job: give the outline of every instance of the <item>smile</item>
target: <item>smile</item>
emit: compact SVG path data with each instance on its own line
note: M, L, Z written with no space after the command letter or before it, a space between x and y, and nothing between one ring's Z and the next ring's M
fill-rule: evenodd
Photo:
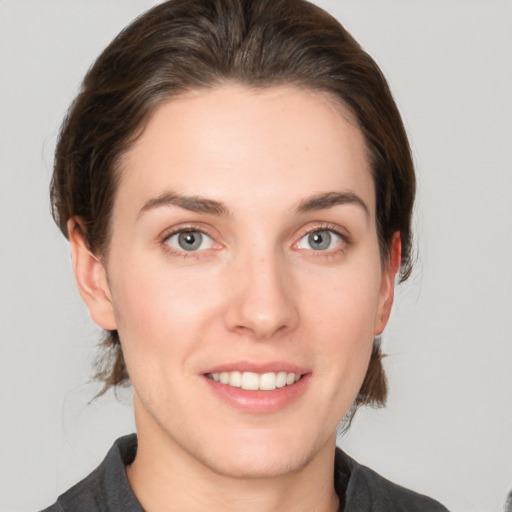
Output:
M292 385L301 379L301 374L297 373L281 371L282 372L271 372L260 374L252 372L246 372L232 371L230 372L217 372L205 374L208 378L225 385L251 391L270 391Z

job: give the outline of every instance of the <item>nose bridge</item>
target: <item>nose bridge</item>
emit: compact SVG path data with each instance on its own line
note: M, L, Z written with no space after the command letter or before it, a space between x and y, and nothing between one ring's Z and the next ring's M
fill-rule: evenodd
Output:
M279 331L284 331L295 327L298 320L298 312L294 300L291 281L286 263L286 258L273 246L261 244L258 246L252 245L251 249L241 254L238 262L236 275L227 315L227 321L229 329L249 334L255 338L260 339L269 338Z

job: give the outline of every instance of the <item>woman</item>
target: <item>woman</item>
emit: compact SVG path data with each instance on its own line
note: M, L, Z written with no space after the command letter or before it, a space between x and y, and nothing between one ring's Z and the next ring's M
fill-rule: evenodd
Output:
M76 282L93 320L106 331L107 356L99 373L107 389L130 380L133 387L137 435L118 440L99 469L61 497L50 510L326 510L446 510L437 502L392 484L335 448L336 430L342 419L347 426L360 404L384 405L386 390L378 339L390 316L395 278L406 279L410 272L411 217L415 188L412 160L400 116L380 70L337 21L305 1L170 0L142 15L112 42L93 65L64 123L57 148L51 193L55 220L70 241Z

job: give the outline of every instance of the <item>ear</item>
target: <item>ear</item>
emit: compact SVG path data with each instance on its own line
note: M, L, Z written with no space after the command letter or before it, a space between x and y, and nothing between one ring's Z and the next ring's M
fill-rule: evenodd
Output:
M401 238L399 232L395 232L392 239L391 244L390 251L386 265L382 273L381 287L379 295L379 301L376 320L375 321L375 330L374 335L377 336L381 334L385 327L389 319L393 303L395 280L401 264Z
M96 324L104 329L113 330L117 329L114 313L109 285L105 268L101 260L91 252L84 237L85 231L83 221L77 217L73 217L67 222L68 235L70 244L72 261L72 266L75 278L80 295L88 307L91 318Z

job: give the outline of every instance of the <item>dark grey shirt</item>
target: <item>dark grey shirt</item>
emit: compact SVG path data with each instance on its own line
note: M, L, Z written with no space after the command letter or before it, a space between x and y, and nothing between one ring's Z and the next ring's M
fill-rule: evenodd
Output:
M137 437L133 434L121 438L116 441L99 467L87 477L60 496L55 504L41 512L145 512L130 487L124 467L134 461L137 449ZM337 448L335 463L335 487L340 499L340 512L447 512L446 508L436 501L406 489L390 482L368 468L357 463Z

